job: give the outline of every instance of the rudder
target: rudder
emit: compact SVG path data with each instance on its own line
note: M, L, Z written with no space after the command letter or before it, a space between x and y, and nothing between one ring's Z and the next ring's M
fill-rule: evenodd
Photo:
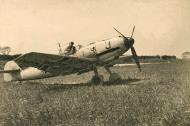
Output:
M15 61L10 61L6 63L4 67L4 71L11 71L12 69L12 72L5 72L4 75L4 81L8 81L6 82L11 81L15 81L20 79L21 78L20 75L20 71L21 69Z

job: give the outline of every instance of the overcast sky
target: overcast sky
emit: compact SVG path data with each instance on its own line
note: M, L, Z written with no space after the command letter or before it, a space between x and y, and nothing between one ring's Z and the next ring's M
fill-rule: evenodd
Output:
M113 30L112 26L116 27L121 32L127 36L130 36L134 24L136 28L134 35L136 49L139 55L154 55L158 54L162 55L165 54L181 56L181 53L185 51L190 51L190 0L93 0L95 1L89 0L0 0L0 46L11 46L14 50L14 52L23 53L34 51L52 53L57 53L57 42L65 43L72 41L82 44L86 44L91 41L106 39L119 35Z

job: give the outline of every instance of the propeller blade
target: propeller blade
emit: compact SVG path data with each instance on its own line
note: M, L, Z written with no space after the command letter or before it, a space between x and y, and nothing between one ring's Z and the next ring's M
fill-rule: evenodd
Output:
M122 37L126 38L124 35L115 28L113 27L114 30L119 33Z
M137 65L137 67L138 67L140 72L141 72L141 68L140 63L138 59L138 57L136 53L135 49L132 45L131 49L132 55Z
M135 31L135 26L134 26L132 31L131 38L133 37L134 29Z

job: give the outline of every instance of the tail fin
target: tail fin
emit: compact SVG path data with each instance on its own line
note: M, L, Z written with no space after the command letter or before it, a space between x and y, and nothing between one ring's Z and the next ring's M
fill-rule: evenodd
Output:
M4 81L15 81L20 79L21 78L20 75L21 68L17 65L19 64L17 64L13 61L10 61L6 63L4 67L4 70L0 71L0 73L4 73Z

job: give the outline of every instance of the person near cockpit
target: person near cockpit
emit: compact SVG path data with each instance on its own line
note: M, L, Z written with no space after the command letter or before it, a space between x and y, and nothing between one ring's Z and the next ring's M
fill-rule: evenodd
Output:
M74 55L72 54L76 53L76 47L74 46L74 42L70 42L68 46L66 48L64 52L65 55Z

